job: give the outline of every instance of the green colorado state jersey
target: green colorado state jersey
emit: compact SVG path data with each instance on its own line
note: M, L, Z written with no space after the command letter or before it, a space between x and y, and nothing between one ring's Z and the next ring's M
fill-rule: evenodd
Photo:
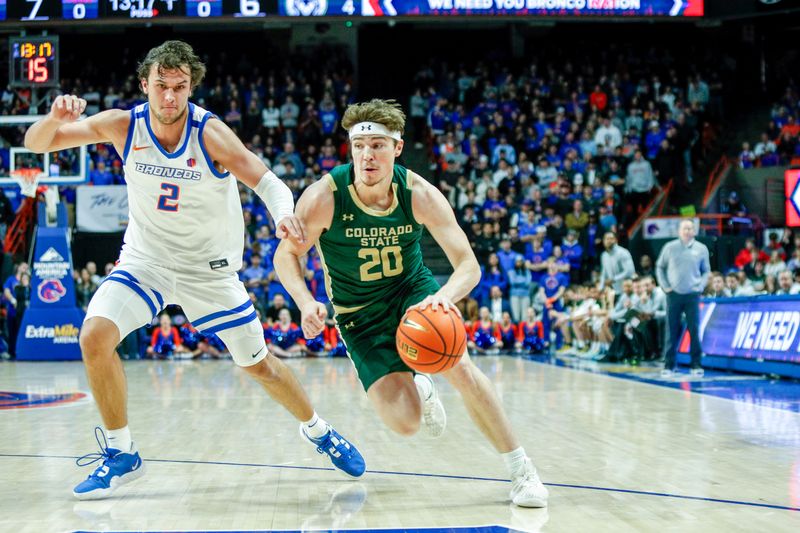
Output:
M365 206L358 197L355 189L353 164L334 167L326 178L334 196L335 207L330 228L320 235L318 248L323 263L327 291L337 313L351 313L378 302L389 304L413 283L421 278L433 277L423 263L420 245L422 226L413 218L411 193L411 178L404 167L395 164L392 178L393 204L385 211L379 211Z

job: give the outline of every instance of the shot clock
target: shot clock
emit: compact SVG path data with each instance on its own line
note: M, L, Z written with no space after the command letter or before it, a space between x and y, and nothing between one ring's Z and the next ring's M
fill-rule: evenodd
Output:
M59 41L58 36L32 36L28 37L9 37L9 81L11 86L16 88L25 87L57 87L59 83Z

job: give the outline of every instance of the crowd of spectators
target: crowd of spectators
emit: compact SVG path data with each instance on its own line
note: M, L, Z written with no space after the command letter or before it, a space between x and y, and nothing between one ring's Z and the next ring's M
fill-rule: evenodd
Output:
M418 147L429 141L431 161L440 187L460 214L470 207L481 221L509 220L518 206L531 203L549 205L564 219L572 207L568 200L581 199L586 214L613 218L615 230L629 227L641 213L655 188L664 186L672 179L678 186L694 179L692 149L702 138L713 93L703 71L692 65L657 64L642 50L622 49L614 60L600 59L590 52L583 57L561 57L558 61L525 63L512 70L508 65L480 63L455 69L435 62L419 71L415 80L419 87L411 98L409 108ZM618 200L602 212L598 205L609 187Z
M787 227L781 230L768 232L766 242L763 247L759 248L754 238L747 238L743 247L737 254L730 268L723 272L712 272L705 295L719 297L739 297L763 295L800 295L800 236Z
M800 162L800 125L797 120L800 115L800 96L797 89L794 85L788 85L781 98L771 106L769 122L756 143L744 142L738 157L740 167L744 169L758 167L768 167L792 165Z

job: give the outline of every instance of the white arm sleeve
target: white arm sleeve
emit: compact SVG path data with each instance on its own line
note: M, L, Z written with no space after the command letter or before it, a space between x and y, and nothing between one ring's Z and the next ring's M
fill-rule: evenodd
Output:
M285 183L280 180L271 170L268 170L261 178L257 186L253 189L256 193L265 203L276 224L285 217L293 215L294 209L294 199L291 191Z

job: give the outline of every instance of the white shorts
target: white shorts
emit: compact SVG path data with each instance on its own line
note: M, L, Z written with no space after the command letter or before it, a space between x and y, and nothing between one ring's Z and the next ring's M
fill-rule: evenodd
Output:
M237 365L250 367L264 359L267 353L262 327L244 286L235 273L221 272L181 272L125 257L112 271L100 286L88 305L85 321L94 316L106 318L117 324L121 340L132 331L150 323L169 303L181 306L191 325L203 333L216 333L225 344Z

